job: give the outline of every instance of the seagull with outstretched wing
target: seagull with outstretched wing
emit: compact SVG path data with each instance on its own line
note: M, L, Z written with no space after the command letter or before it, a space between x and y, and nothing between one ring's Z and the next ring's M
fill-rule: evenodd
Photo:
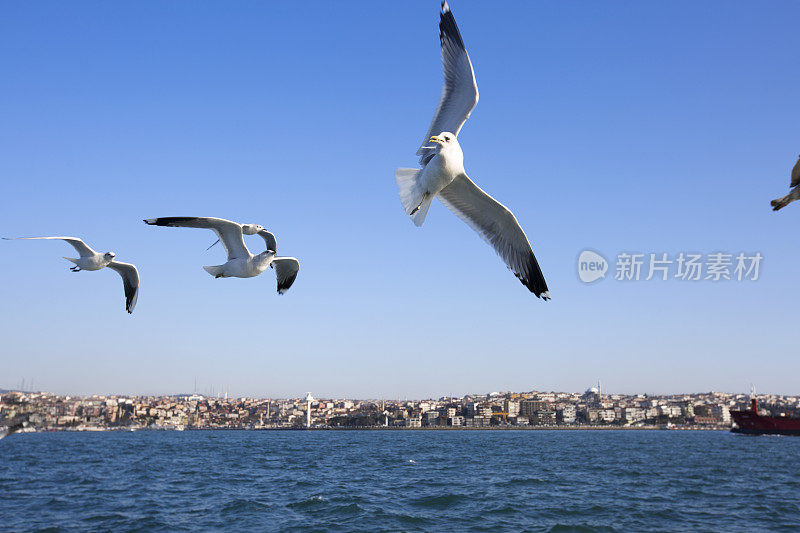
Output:
M203 267L208 273L216 278L236 277L245 278L258 276L269 267L275 268L279 294L285 293L295 280L299 267L298 259L290 257L276 257L276 237L258 224L241 224L220 218L206 217L162 217L144 220L145 224L158 226L199 228L213 230L227 252L228 261L221 265ZM244 243L243 235L260 235L268 246L266 251L253 255Z
M128 313L132 313L137 302L140 282L137 268L132 264L115 261L115 254L111 252L101 253L93 251L81 238L60 236L50 237L24 237L15 239L3 237L7 240L62 240L73 246L79 254L78 258L63 257L76 265L70 268L71 272L94 271L107 267L117 272L122 277L126 301L125 307Z
M442 203L478 233L499 255L525 286L538 297L548 301L550 294L545 280L527 237L511 211L477 186L466 174L463 164L463 152L456 138L478 101L478 91L471 62L449 6L443 1L439 23L444 80L441 97L429 129L417 153L420 157L421 169L399 168L395 173L401 201L406 212L417 226L422 226L434 197L438 197Z

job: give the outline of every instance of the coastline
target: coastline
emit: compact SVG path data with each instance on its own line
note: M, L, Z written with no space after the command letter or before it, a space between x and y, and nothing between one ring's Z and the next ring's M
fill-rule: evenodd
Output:
M110 432L165 431L177 432L188 431L331 431L390 431L394 432L421 431L445 432L450 431L730 431L732 427L712 427L690 426L680 427L646 426L629 427L623 426L546 426L458 427L421 427L417 428L374 426L362 426L358 427L263 427L245 428L213 427L199 428L189 427L182 429L171 427L101 427L52 428L48 429L23 430L17 433L87 432Z

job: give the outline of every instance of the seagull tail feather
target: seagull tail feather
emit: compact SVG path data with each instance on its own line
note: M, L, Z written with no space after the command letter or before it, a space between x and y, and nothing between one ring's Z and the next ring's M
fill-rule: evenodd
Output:
M432 196L425 197L425 191L419 186L419 177L422 173L422 169L398 168L395 172L395 176L398 188L400 199L406 213L411 215L412 219L417 226L422 226L426 217L428 209L432 201Z
M217 265L219 266L203 266L204 270L205 270L211 275L215 277L221 276L222 272L222 265Z

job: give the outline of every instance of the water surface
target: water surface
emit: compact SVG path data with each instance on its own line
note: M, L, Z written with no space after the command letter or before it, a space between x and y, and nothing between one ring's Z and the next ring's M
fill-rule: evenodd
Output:
M0 514L4 530L49 530L188 531L218 530L257 531L277 530L414 531L658 531L695 530L711 531L800 530L800 437L742 437L720 432L656 431L140 431L132 432L17 434L0 441Z

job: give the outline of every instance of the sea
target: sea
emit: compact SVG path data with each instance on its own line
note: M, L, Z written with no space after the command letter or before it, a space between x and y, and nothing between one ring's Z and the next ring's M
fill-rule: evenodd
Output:
M591 532L632 531L800 531L800 437L741 436L719 431L464 430L458 431L388 430L273 431L178 431L18 433L0 441L0 530L5 531L535 531Z

